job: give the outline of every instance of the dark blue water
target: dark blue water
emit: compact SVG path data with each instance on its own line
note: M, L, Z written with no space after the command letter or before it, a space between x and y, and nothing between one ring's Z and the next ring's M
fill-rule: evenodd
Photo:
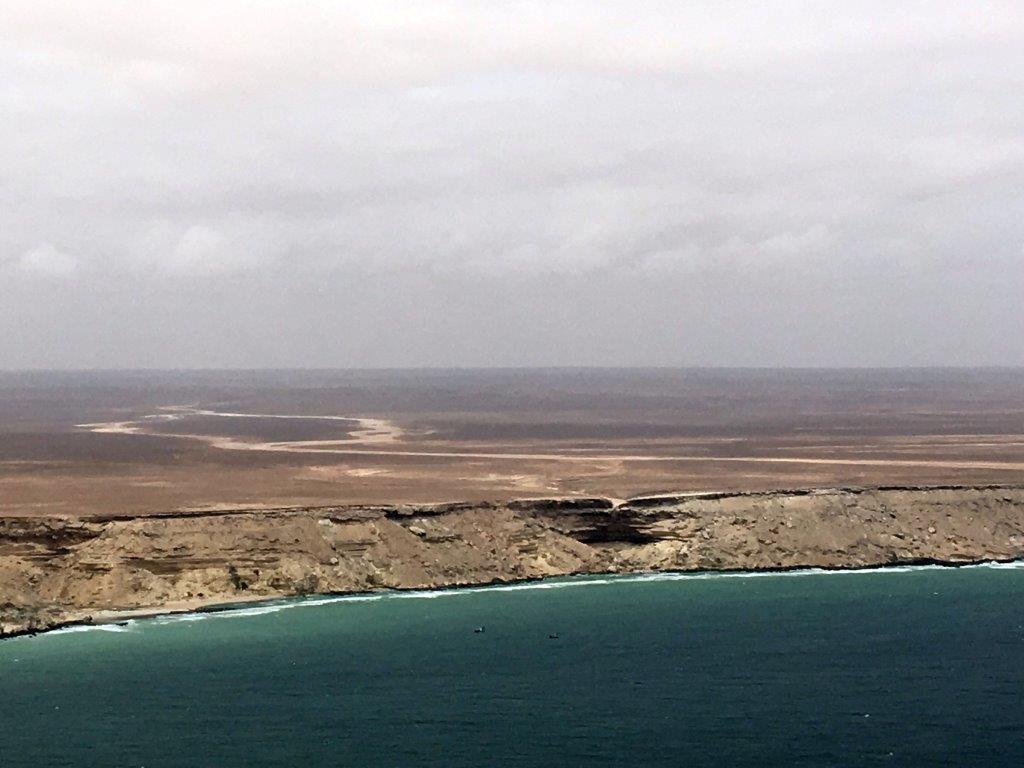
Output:
M237 766L1015 766L1024 765L1024 569L984 568L892 572L599 580L605 583L552 583L421 596L388 597L252 609L230 614L137 622L118 631L94 629L0 642L0 766L202 766L226 768Z

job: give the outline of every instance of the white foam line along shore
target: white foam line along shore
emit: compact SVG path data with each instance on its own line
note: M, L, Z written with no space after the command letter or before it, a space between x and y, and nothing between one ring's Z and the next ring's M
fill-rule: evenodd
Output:
M49 637L90 631L127 632L142 625L159 626L176 623L261 616L298 608L316 607L341 603L359 603L398 600L437 599L494 593L579 588L616 584L758 578L784 578L826 576L846 576L913 573L923 571L950 571L968 569L1024 570L1024 560L1008 562L983 562L954 567L938 564L876 567L859 569L837 569L805 568L782 571L663 572L600 576L566 577L499 585L484 585L431 590L397 590L345 595L328 595L306 598L279 598L248 606L156 615L109 623L70 626L44 633L37 637Z

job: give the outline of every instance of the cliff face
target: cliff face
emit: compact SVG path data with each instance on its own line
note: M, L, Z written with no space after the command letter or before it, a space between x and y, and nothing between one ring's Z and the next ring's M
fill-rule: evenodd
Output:
M111 611L181 609L227 602L319 592L344 592L391 588L426 588L586 573L676 570L770 569L804 567L849 568L926 561L955 563L1024 557L1024 487L958 487L820 491L640 498L618 505L604 499L518 501L501 504L451 504L427 506L345 507L108 518L0 518L0 635L39 630Z

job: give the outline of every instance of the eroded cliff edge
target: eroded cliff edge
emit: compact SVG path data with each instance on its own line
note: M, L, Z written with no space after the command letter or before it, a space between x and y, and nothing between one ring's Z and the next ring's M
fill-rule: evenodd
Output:
M607 499L556 499L487 504L448 504L413 506L357 506L178 514L142 517L0 518L0 636L37 631L118 611L171 609L319 592L350 592L389 588L430 588L575 574L661 570L775 569L805 567L852 568L927 561L953 564L1024 557L1024 486L845 489L742 494L723 493L637 498L618 505Z

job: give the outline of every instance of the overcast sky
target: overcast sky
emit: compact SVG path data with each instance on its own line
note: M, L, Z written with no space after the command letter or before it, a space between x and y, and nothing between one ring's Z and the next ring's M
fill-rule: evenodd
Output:
M588 365L1024 365L1024 2L678 1L654 2L465 0L330 2L284 0L139 2L0 0L0 368Z

